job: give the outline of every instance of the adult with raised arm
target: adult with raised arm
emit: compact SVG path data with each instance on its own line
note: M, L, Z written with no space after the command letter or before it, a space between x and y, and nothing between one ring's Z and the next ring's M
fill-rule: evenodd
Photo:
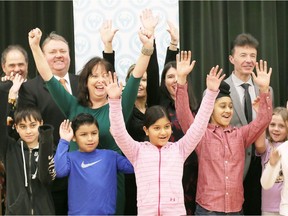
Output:
M167 49L164 68L161 75L160 96L159 104L163 106L167 109L172 120L173 133L169 141L176 141L180 139L184 134L182 131L178 121L175 109L175 100L177 80L176 71L176 63L175 58L178 52L177 45L179 41L179 34L178 30L172 23L172 22L167 21L169 27L167 31L169 32L171 40L170 41L170 45ZM184 190L184 198L186 210L186 214L189 215L193 214L195 210L195 206L196 191L198 171L198 165L197 156L194 150L186 160L184 164L184 170L183 177L182 181ZM195 116L198 108L198 104L194 92L191 76L187 76L186 80L188 84L187 86L187 90L189 97L190 110L192 111Z
M118 29L113 29L112 26L112 21L110 20L105 20L101 26L100 31L99 29L101 39L104 46L104 49L102 53L104 59L108 61L113 67L113 71L115 71L115 52L113 49L113 45L112 43L115 35L118 31Z
M158 103L159 98L158 97L157 90L159 87L159 68L157 60L156 44L154 38L154 51L151 57L146 71L143 75L140 82L139 86L136 100L134 105L132 114L129 119L127 123L127 131L135 140L139 141L143 141L147 138L143 129L144 114L147 108ZM135 174L125 174L125 185L126 195L125 214L130 215L137 215L137 189L136 185ZM141 12L140 17L141 22L144 29L154 36L154 32L156 27L158 23L159 18L153 15L152 11L150 9L146 9ZM128 70L126 78L126 83L134 70L135 64L132 64Z
M257 51L259 43L255 37L247 33L238 34L232 43L229 58L230 63L233 64L233 70L230 75L225 81L230 85L231 97L233 103L234 111L231 123L232 126L240 127L247 124L252 120L256 118L256 114L250 105L256 98L260 94L259 87L255 82L251 74L255 68L257 60ZM255 155L255 146L253 143L250 147L246 149L245 157L244 176L243 182L244 186L244 196L245 200L243 206L243 211L245 215L261 215L261 186L260 182L261 172L261 159ZM273 90L270 86L269 90L273 102ZM265 60L263 67L268 65Z
M13 44L4 49L1 56L1 64L4 74L1 78L0 85L0 89L4 91L9 92L8 99L7 120L7 124L9 132L9 135L13 137L17 140L19 139L19 135L16 131L13 125L14 112L16 108L18 98L19 90L23 82L27 82L28 72L28 55L26 51L21 45Z
M60 110L52 98L51 95L47 89L45 82L41 76L36 76L23 84L19 91L18 106L21 107L32 105L38 107L45 123L52 125L55 129L53 133L54 141L54 146L57 147L59 138L59 127L61 123L65 118L64 114ZM63 80L68 91L73 95L77 95L78 83L78 76L71 73L69 73L70 63L70 49L67 40L62 36L52 31L44 40L41 46L44 55L53 74L57 80ZM51 189L55 207L55 215L66 215L68 211L67 192L67 178L58 179L58 177L53 183Z
M108 72L113 70L112 66L105 60L99 57L95 57L89 60L84 66L79 78L79 94L77 98L68 93L64 89L58 81L54 78L45 58L39 46L40 39L42 34L40 29L36 28L29 32L29 42L38 71L46 83L48 89L54 100L66 117L72 120L78 113L91 113L99 122L99 134L100 144L97 148L109 149L121 152L110 133L109 110L109 106L106 92L103 85L108 81ZM140 30L138 34L143 47L140 55L137 61L133 74L129 79L123 93L123 98L122 103L124 108L123 111L126 121L131 114L136 97L140 80L147 67L150 57L153 52L153 37L144 30ZM124 193L124 178L122 174L118 174L118 178L117 209L116 214L123 214L125 198ZM70 143L70 150L75 150L76 146L75 143Z

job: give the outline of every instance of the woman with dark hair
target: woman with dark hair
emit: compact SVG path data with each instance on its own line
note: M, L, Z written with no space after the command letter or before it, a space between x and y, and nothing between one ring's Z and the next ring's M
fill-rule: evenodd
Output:
M154 41L154 51L150 59L148 67L141 80L139 85L137 98L134 105L133 112L127 124L127 130L133 139L139 141L144 141L148 138L143 130L143 126L144 116L146 109L154 105L162 105L168 112L171 119L173 132L170 138L170 141L177 141L184 135L178 122L176 117L175 110L176 70L176 56L179 50L177 47L179 40L178 30L172 23L168 21L168 32L170 35L170 44L167 48L164 68L162 72L161 81L161 85L159 85L160 76L159 75L159 66L157 56L157 52L155 40ZM193 151L184 164L184 172L183 183L185 198L185 202L187 214L193 214L195 210L195 203L196 189L198 166L196 154ZM134 215L137 214L136 203L136 186L134 174L126 174L126 185L130 187L126 187L127 197L130 201L126 203L126 208L125 213ZM158 22L158 17L153 16L152 10L145 9L140 16L143 27L153 35ZM191 81L190 76L187 78L188 86L188 92L191 111L195 114L198 107ZM132 65L129 69L126 78L127 81L135 65Z
M165 66L162 72L161 78L160 93L160 99L159 104L166 108L171 120L173 133L168 141L175 142L184 136L176 115L175 105L176 89L177 83L176 72L176 61L169 61ZM193 151L186 160L184 164L183 176L182 181L184 192L184 201L187 215L193 215L195 211L196 205L195 198L196 200L196 193L198 173L198 160L195 151ZM197 103L192 86L191 79L187 78L187 88L189 100L190 109L194 116L195 116L198 107Z
M87 62L79 78L79 85L80 91L78 99L68 93L58 81L54 78L41 49L39 45L42 33L37 27L29 32L29 42L38 71L46 83L48 89L54 100L67 118L72 119L79 113L90 113L96 118L99 123L99 137L101 145L97 148L110 149L121 153L121 152L110 133L109 110L109 106L106 92L104 86L108 81L108 72L113 70L111 65L101 58L96 57ZM122 103L123 109L123 113L126 122L132 112L133 106L135 101L140 80L144 72L146 71L149 60L153 52L153 37L143 29L138 32L140 41L143 45L140 56L123 92L123 98ZM118 177L117 209L116 214L123 214L124 202L125 202L124 191L124 179L123 175L119 174ZM76 144L70 143L70 151L76 149Z

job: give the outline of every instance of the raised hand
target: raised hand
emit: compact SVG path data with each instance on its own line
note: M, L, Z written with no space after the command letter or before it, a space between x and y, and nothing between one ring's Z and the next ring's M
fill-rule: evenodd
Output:
M100 29L100 33L101 39L104 45L111 43L112 43L114 37L116 33L119 29L112 29L112 20L105 20L102 25Z
M271 153L270 152L270 157L269 161L271 166L275 166L280 159L281 158L281 154L280 156L279 153L277 149L273 149Z
M139 30L138 33L139 38L141 42L145 48L153 48L153 42L154 38L152 34L151 35L150 31L147 30L142 28L142 29Z
M191 58L192 56L191 51L181 51L179 55L178 53L176 56L177 68L176 67L177 73L177 82L182 85L183 85L186 83L186 79L188 75L193 69L196 62L194 59L191 63Z
M71 125L72 124L69 120L69 119L65 120L60 124L59 130L60 138L65 140L69 142L72 140L73 136L73 131Z
M206 81L207 89L211 90L212 91L218 91L221 81L224 79L225 75L226 74L220 75L222 74L222 70L221 68L218 72L219 66L217 65L216 67L212 67L208 75L207 76Z
M50 80L53 76L52 70L51 70L45 57L40 47L40 42L42 34L41 30L38 28L34 28L36 29L32 29L28 34L28 37L29 43L34 59L37 69L44 81L46 81Z
M17 99L16 98L17 96L20 88L22 84L24 81L24 80L23 76L22 76L17 73L14 77L13 75L14 73L12 72L10 76L12 75L13 76L12 80L13 84L9 91L9 98Z
M107 94L108 94L109 98L114 99L120 98L121 97L123 86L121 81L119 85L118 84L117 74L114 71L113 75L109 70L109 79L108 83L105 83L104 86L105 89Z
M39 46L42 35L42 31L38 28L34 28L36 29L32 29L28 34L28 38L29 44L32 50L34 46L35 47Z
M158 16L154 16L151 9L144 9L141 14L140 17L141 22L143 26L146 30L148 30L151 35L154 35L154 32L157 25L159 21L159 17Z
M167 23L169 27L169 29L167 29L167 30L170 35L171 39L170 44L171 42L171 45L177 46L179 41L179 30L171 23L173 22L167 21Z
M1 77L1 81L3 82L10 81L8 80L13 81L14 77L15 77L14 72L12 72L8 75L4 75L6 76Z
M262 60L259 61L261 62L256 62L256 67L257 77L253 71L252 73L253 81L258 85L261 92L266 92L266 94L269 90L270 78L272 73L272 69L270 66L268 73L267 72L267 62Z

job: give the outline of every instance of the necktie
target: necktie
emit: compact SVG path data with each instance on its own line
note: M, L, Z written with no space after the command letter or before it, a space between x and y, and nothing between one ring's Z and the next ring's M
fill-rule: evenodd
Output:
M250 123L252 120L252 106L251 99L248 89L250 85L251 84L245 83L244 82L241 86L243 87L245 91L244 92L244 110L247 122Z
M67 92L70 93L68 89L66 84L66 80L64 78L60 78L59 81Z

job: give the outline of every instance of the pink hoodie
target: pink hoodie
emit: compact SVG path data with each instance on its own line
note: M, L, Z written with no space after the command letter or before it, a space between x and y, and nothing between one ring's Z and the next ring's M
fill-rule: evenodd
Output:
M174 143L169 142L160 149L149 142L138 142L133 140L128 133L126 129L122 114L121 103L121 99L109 99L110 109L110 116L111 132L117 144L132 164L135 172L137 188L137 203L139 215L186 215L184 203L184 197L182 185L183 165L186 159L195 148L205 132L211 115L213 110L215 99L218 93L208 90L202 102L199 110L194 122L184 136L178 141Z

